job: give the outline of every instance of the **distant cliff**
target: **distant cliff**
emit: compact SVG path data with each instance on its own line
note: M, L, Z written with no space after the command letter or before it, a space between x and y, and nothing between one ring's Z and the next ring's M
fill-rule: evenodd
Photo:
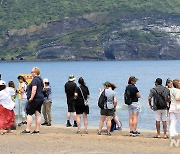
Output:
M38 25L32 25L25 28L13 29L15 28L8 29L0 40L0 56L1 60L132 60L161 59L165 60L170 59L180 59L180 14L176 13L164 13L156 11L155 12L129 11L122 11L118 10L113 12L104 12L86 13L82 15L78 15L73 17L65 17L62 19L42 23Z

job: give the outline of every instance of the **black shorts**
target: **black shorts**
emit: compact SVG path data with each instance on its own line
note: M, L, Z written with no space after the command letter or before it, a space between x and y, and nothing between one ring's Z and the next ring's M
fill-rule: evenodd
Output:
M101 109L100 113L102 114L100 115L109 116L113 116L114 114L114 109Z
M76 112L76 114L81 114L86 113L84 114L89 114L89 106L81 105L76 106L78 105L75 106Z
M75 103L72 102L67 104L68 106L68 112L75 112Z
M29 115L27 114L31 115L35 114L35 111L39 111L37 112L41 113L41 107L43 103L43 100L36 100L38 101L27 102L26 109L26 114Z

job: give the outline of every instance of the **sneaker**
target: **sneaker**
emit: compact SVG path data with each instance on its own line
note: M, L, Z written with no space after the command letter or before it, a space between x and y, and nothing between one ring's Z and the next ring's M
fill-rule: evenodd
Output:
M51 126L51 123L49 123L45 126Z
M49 123L45 122L40 125L47 125Z
M74 123L73 127L78 127L77 124L78 123Z
M66 127L71 127L72 126L69 122L68 124L67 122Z
M133 131L128 132L130 133L130 137L131 135L132 137Z
M28 123L25 121L23 121L22 124L25 125Z
M136 131L137 132L132 132L132 136L135 137L140 135L140 132Z
M35 130L30 134L39 134L39 131L35 131Z
M23 130L21 133L22 134L30 134L30 131Z

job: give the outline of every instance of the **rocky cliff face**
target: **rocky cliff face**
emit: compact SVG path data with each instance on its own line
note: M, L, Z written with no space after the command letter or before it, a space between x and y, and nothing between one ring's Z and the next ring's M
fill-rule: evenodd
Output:
M79 17L69 18L65 18L64 20L54 21L37 26L32 26L26 29L17 30L13 29L6 34L5 39L0 41L0 51L3 52L14 51L15 54L13 58L38 59L47 59L70 60L118 60L163 59L180 59L180 15L160 15L152 14L132 15L129 17L120 15L115 17L106 13L98 13L94 14L90 14ZM4 55L0 55L1 59Z

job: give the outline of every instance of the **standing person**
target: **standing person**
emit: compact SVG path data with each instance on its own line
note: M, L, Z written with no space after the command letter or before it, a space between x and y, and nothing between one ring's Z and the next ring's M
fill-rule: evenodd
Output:
M10 87L14 89L15 92L16 90L15 85L13 81L9 81L8 83L8 87ZM12 101L15 102L16 94L15 94L11 96Z
M15 119L15 115L13 110L15 106L15 103L12 101L11 96L15 95L15 90L11 87L6 87L6 85L5 81L1 80L0 81L0 132L2 136L4 134L4 130L7 129L9 130L7 131L10 131L11 126L14 126Z
M35 114L36 120L35 130L31 133L34 134L35 134L39 133L40 129L41 121L41 107L43 103L44 98L43 91L43 82L41 78L40 77L40 69L38 67L34 67L31 72L33 79L29 85L28 84L27 91L27 96L28 102L26 107L27 119L27 126L25 130L20 133L25 134L29 134L30 132L31 126L33 122L33 118L32 115Z
M44 86L43 90L44 96L43 108L42 111L44 119L44 123L40 124L42 125L51 126L51 120L52 122L51 116L51 112L52 98L51 87L47 78L46 78L44 79L43 80Z
M104 121L107 120L107 135L109 135L110 137L111 133L110 134L111 126L111 121L114 114L114 109L116 108L117 104L117 102L116 93L112 90L111 83L107 82L105 82L104 85L105 96L107 97L107 101L104 107L105 108L100 110L101 116L101 118L99 124L99 128L98 135L101 135L103 124L104 126Z
M89 94L90 96L89 90L85 83L83 78L81 76L78 81L79 85L79 87L77 87L75 92L76 104L75 102L76 116L78 129L77 134L81 133L80 132L81 126L81 114L83 114L84 123L85 131L85 132L83 133L88 134L88 129L87 131L88 123L88 119L87 114L89 114L89 104L88 106L87 101L89 98Z
M125 94L125 96L128 91L129 93L130 103L128 105L129 119L130 135L130 136L134 136L134 137L139 135L141 133L137 131L138 117L140 110L140 105L138 101L138 100L141 96L139 91L137 87L135 85L138 79L134 76L130 76L128 80L128 86L126 87Z
M164 138L165 139L169 137L166 135L167 129L167 108L170 96L170 92L169 89L163 86L162 85L162 80L161 78L157 78L155 82L155 88L152 88L149 95L148 100L150 108L154 111L156 122L157 136L156 134L155 138L161 138L160 133L160 122L161 120L163 124ZM151 103L152 97L153 99L153 106Z
M65 91L67 99L68 112L67 113L67 122L66 127L70 127L72 126L70 122L71 114L72 112L74 116L74 123L73 127L77 127L76 119L75 104L75 100L74 96L75 90L77 86L75 82L76 77L75 79L74 75L70 75L69 78L64 87L65 87Z
M165 87L169 88L173 88L173 81L172 80L168 78L166 81Z
M122 126L120 122L116 113L116 108L114 108L114 113L113 118L115 122L117 125L117 126L116 130L122 130ZM112 83L111 82L111 87L113 91L116 87L116 85Z
M17 91L21 96L21 102L20 100L21 106L20 104L21 108L22 120L22 122L17 125L20 126L26 124L27 124L26 119L26 111L27 97L26 92L28 83L27 82L23 76L19 75L17 78L19 82L21 85L19 89L17 89Z
M177 123L180 123L180 80L173 80L173 84L174 88L171 88L170 91L171 102L169 111L170 117L170 122L171 120L170 125L169 131L170 133L170 137L173 138L177 136L178 136L178 134L176 128Z

